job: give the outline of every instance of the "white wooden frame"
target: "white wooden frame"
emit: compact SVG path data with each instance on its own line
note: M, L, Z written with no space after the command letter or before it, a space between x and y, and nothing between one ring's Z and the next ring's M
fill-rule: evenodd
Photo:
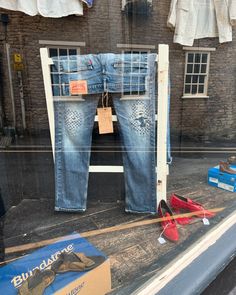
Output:
M117 46L117 48L120 48L124 50L126 49L129 50L155 50L156 48L156 46L154 45L137 44L124 44L118 43Z
M86 43L84 42L68 41L60 41L56 40L58 41L52 40L39 40L39 44L44 45L49 47L53 46L60 47L62 46L67 47L67 46L75 48L73 47L85 47L86 45Z
M200 48L194 47L183 47L183 50L185 50L185 66L184 81L183 94L182 98L209 98L208 93L208 86L209 76L210 66L211 52L215 51L217 49L213 48L206 48L198 47ZM207 60L207 67L205 77L206 75L206 81L204 82L204 86L205 90L204 93L190 94L186 94L185 91L185 87L186 83L185 81L187 73L188 59L188 54L190 53L197 53L206 54L208 55ZM195 64L193 61L193 65Z
M167 144L168 100L168 87L169 65L169 45L159 45L158 66L158 97L157 101L158 113L157 115L158 119L157 130L157 203L162 199L166 200L166 191L168 170L167 159ZM42 68L46 100L47 108L49 120L49 126L50 130L53 155L55 158L55 130L54 117L53 96L51 84L50 67L53 63L51 58L48 57L48 48L41 48L40 52ZM89 166L89 172L96 173L112 173L123 172L123 166ZM116 116L113 116L113 121L117 121ZM97 120L97 117L94 118Z
M157 97L158 111L157 137L157 205L159 200L166 200L167 188L167 176L169 171L167 163L167 139L168 117L168 107L169 81L168 83L169 77L169 45L159 45L158 60L158 99Z

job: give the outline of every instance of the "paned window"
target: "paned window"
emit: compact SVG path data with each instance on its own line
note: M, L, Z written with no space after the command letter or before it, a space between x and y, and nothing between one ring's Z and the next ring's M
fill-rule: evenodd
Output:
M124 56L123 80L123 89L122 98L137 98L137 96L141 97L140 96L144 97L146 94L146 79L143 77L147 75L148 68L147 67L147 56L150 51L148 50L125 50L122 52ZM137 60L141 60L141 56L144 62L137 62Z
M69 76L66 80L66 75L67 74L63 73L64 80L62 81L61 82L62 72L60 72L60 66L56 67L52 65L50 70L51 72L51 76L52 86L53 96L56 97L67 96L66 93L68 93L69 85ZM49 57L58 57L58 61L59 63L59 56L63 56L67 57L68 63L68 68L70 68L70 56L74 55L78 55L81 53L80 52L79 48L65 48L51 47L47 50L49 50Z
M192 52L186 52L185 76L184 87L184 97L200 96L207 96L208 84L209 69L210 57L210 53L208 52L194 52L190 51Z

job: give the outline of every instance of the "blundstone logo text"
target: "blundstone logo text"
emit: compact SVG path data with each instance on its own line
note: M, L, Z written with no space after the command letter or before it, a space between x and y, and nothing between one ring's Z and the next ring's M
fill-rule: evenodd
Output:
M65 295L77 295L81 290L83 288L85 284L85 282L82 283L78 286L73 289L68 293Z
M38 266L34 267L33 269L28 271L27 273L23 273L19 275L14 277L11 281L15 288L21 287L20 286L24 281L28 279L28 277L32 276L34 271L37 269L39 270L43 270L47 268L54 262L57 260L59 255L64 252L69 253L71 253L73 250L73 244L70 244L65 248L53 254L47 259L43 260L42 263Z

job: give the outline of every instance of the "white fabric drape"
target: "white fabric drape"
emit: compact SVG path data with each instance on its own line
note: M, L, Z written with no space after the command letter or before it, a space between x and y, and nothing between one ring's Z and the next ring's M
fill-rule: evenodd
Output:
M229 2L229 11L231 24L234 26L236 26L236 0L228 0Z
M232 25L236 24L236 0L171 0L170 13L169 13L167 25L175 29L174 42L187 46L192 46L195 39L199 39L209 37L219 37L219 42L222 43L232 41Z
M48 0L0 0L0 7L3 8L16 11L20 11L32 16L39 14L45 17L55 17L55 18L67 16L73 14L79 15L83 15L83 3L79 0Z

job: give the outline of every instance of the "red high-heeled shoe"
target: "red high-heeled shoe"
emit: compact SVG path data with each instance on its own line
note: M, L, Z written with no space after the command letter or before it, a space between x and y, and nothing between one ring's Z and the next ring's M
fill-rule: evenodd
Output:
M216 215L215 214L215 213L209 211L204 208L201 204L194 201L189 198L187 198L180 196L176 194L172 194L170 198L170 204L173 209L183 209L192 212L194 212L194 215L199 217L202 218L210 218Z
M179 239L178 228L177 230L176 221L172 218L173 216L173 214L171 210L167 204L164 200L161 200L158 207L158 213L161 218L163 218L163 221L161 221L161 226L163 229L163 235L169 240L175 242L177 242Z

